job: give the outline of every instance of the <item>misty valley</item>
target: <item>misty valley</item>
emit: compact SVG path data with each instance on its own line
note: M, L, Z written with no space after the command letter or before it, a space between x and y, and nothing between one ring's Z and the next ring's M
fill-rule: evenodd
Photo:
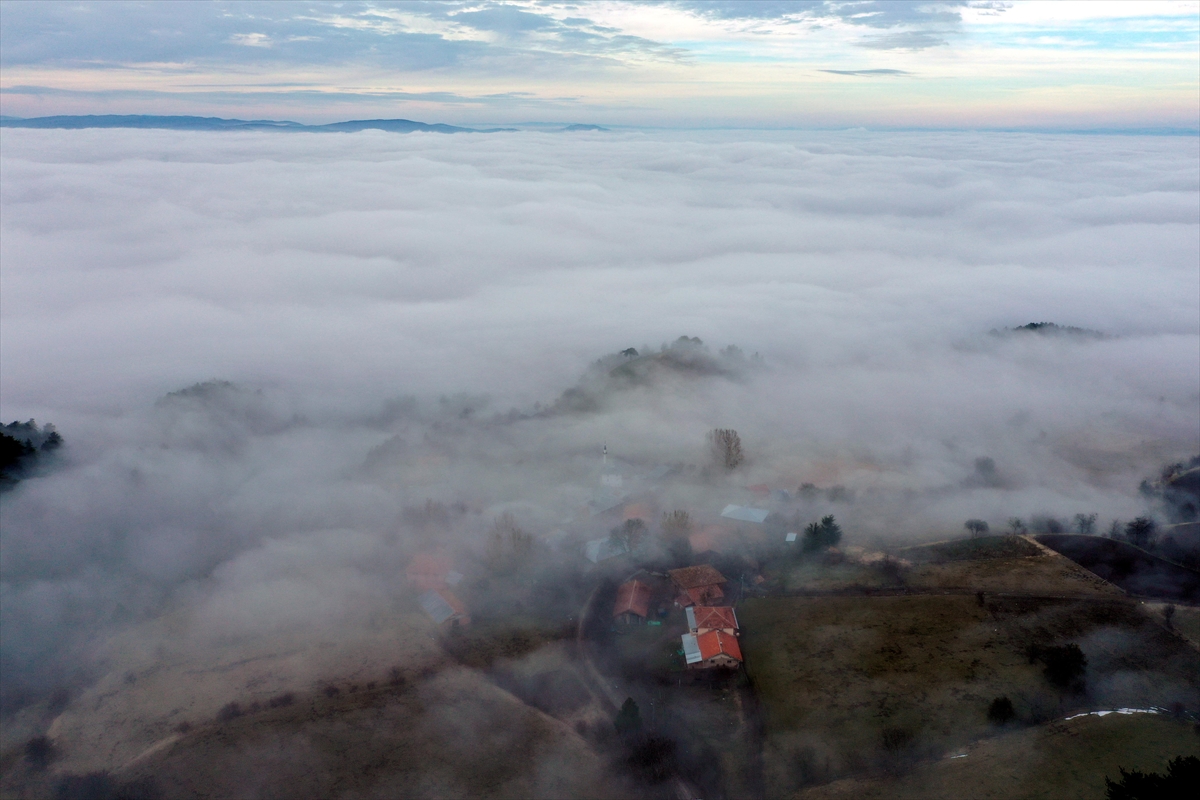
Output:
M32 421L5 426L5 508L32 531L70 526L73 486L97 503L103 486L112 504L65 554L5 531L5 611L81 568L68 618L6 617L5 646L3 789L10 797L950 797L967 780L983 787L971 796L1101 796L1109 779L1169 756L1174 780L1192 780L1200 737L1200 457L1169 465L1128 491L1141 498L1138 517L1108 520L1087 509L944 521L963 499L1012 492L1017 479L1004 461L980 454L952 481L921 487L879 479L904 465L796 461L793 443L771 442L769 432L703 427L686 411L731 391L754 392L778 372L767 358L685 336L657 347L629 347L596 360L577 383L549 401L500 411L487 396L397 397L355 415L303 407L280 391L213 380L168 393L146 409L118 452L73 458L70 435ZM1008 336L1076 335L1025 325ZM1077 347L1101 346L1089 333Z
M1194 136L992 130L633 128L589 116L518 125L519 111L423 117L416 103L460 103L442 93L321 116L285 106L108 103L68 117L75 94L4 91L0 173L0 797L29 800L223 798L1023 798L1141 800L1200 783L1200 164ZM299 6L218 4L48 5L70 21L163 15L128 29L168 44L176 11L220 16L222 48L263 60L324 43L236 27ZM459 32L498 13L515 26L542 7L346 4L337 19L395 28L427 12ZM926 87L923 72L832 61L812 74L834 87ZM4 1L0 59L20 57L12 27L51 12ZM152 66L121 71L131 82L187 72L155 49ZM639 14L706 15L666 3L637 6ZM382 37L329 23L319 35ZM527 101L488 90L487 109ZM30 42L64 22L26 25ZM72 87L102 73L88 61ZM571 15L624 7L585 3Z

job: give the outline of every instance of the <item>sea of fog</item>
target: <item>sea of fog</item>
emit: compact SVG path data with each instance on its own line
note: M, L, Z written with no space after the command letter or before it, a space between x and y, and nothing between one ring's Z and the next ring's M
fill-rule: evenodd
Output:
M339 619L386 601L405 540L404 508L430 499L468 504L484 521L509 508L538 536L570 530L602 449L634 465L703 463L708 429L737 428L750 460L736 483L846 485L858 500L837 510L853 543L960 532L963 519L1098 512L1102 523L1146 511L1137 482L1200 448L1200 164L1195 138L953 133L781 132L410 135L3 129L0 149L0 417L54 423L67 442L56 468L0 496L3 690L12 702L80 672L99 638L183 603L214 629L269 632L276 623ZM596 410L541 414L600 357L631 347L653 353L682 336L698 337L712 353L735 344L750 366L733 374L662 380L621 393ZM1104 335L990 334L1040 320L1084 328ZM230 381L172 397L168 394L209 380Z

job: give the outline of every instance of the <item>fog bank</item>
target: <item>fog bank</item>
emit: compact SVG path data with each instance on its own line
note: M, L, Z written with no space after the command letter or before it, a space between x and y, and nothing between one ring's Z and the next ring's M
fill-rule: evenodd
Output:
M584 509L595 488L601 446L633 472L674 464L687 478L665 495L704 517L749 484L847 486L856 502L835 508L852 542L946 535L967 519L1086 512L1126 518L1146 509L1135 488L1143 476L1200 448L1200 166L1194 138L940 134L805 133L396 135L373 131L343 135L5 130L0 141L0 416L55 423L67 442L62 467L3 495L3 646L5 693L54 684L85 668L107 632L171 609L190 615L193 636L255 637L350 626L394 602L399 575L421 534L405 511L430 499L464 506L446 539L477 552L494 517L507 509L543 541L571 543L596 532ZM701 338L718 371L665 373L617 388L599 371L595 403L580 411L554 403L598 359L629 347L655 354L682 335ZM750 457L740 474L702 491L706 430L736 427ZM1105 338L988 332L1043 319L1104 332Z

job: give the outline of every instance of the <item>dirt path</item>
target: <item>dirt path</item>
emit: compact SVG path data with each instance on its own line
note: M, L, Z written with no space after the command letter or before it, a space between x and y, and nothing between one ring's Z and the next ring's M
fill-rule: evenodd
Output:
M608 682L594 665L585 635L586 626L594 605L595 599L602 585L597 584L580 611L576 635L577 658L584 666L584 677L589 685L594 698L602 704L609 716L615 715L622 702L612 690Z
M585 676L592 689L593 696L601 705L606 706L607 715L610 719L615 715L623 701L613 690L611 684L596 667L593 661L586 636L587 624L591 615L595 610L595 600L603 584L597 584L581 609L576 634L576 644L579 660L584 666ZM676 800L701 800L701 795L697 789L677 772L666 780Z

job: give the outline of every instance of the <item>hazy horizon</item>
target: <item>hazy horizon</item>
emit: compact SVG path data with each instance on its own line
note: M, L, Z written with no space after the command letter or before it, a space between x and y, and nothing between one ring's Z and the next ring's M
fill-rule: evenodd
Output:
M274 792L298 775L327 775L345 796L783 796L842 780L899 781L912 765L983 764L987 744L1043 734L1048 722L1115 708L1178 709L1149 722L1194 745L1195 685L1195 521L1200 483L1200 153L1197 136L1110 132L1199 128L1197 4L524 2L442 3L5 3L0 8L0 107L5 115L154 113L320 122L389 118L501 128L536 118L606 126L606 131L523 130L475 135L371 130L316 136L255 130L0 128L0 419L56 428L8 427L0 486L0 712L5 719L0 789L38 797L99 775L115 787L140 776L209 793ZM697 678L673 567L722 569L744 649L726 678ZM1094 550L1152 567L1137 586L1047 549L1046 536L967 538L970 533L1053 533L1073 525ZM613 593L635 574L648 580L653 625L618 626ZM1087 660L1086 691L1053 677L1048 652ZM626 735L625 696L641 705L644 737ZM605 563L594 545L626 536L630 550ZM651 744L667 755L659 773L636 766ZM1166 764L1106 753L1105 768ZM715 757L705 726L724 734L730 762ZM712 446L735 430L742 459ZM1064 760L1061 782L1087 772Z

